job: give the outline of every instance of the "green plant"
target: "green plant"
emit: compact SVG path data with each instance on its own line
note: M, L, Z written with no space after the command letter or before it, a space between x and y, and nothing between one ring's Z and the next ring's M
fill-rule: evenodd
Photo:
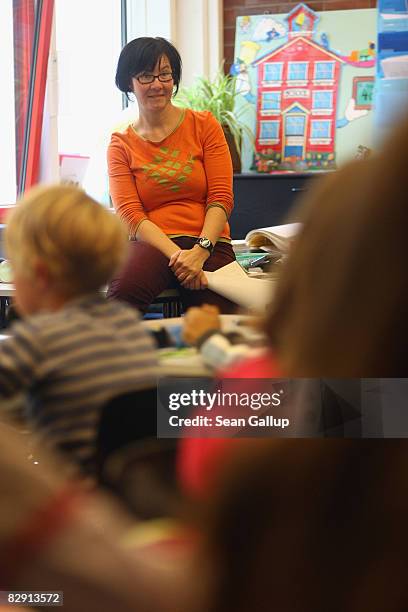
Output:
M213 79L202 77L197 77L192 87L181 87L174 102L178 105L198 111L209 110L219 122L233 137L238 153L241 149L241 145L242 135L245 134L253 144L254 137L252 132L246 123L242 121L242 117L249 105L245 103L238 108L236 104L238 94L236 91L236 78L230 75L225 75L222 66Z

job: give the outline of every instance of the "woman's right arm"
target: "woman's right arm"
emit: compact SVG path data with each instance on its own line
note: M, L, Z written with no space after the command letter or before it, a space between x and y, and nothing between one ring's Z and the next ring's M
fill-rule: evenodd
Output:
M116 211L129 228L130 235L157 248L168 258L180 249L173 241L166 236L160 228L149 220L139 196L134 176L131 171L125 149L114 135L109 146L107 159L108 163L109 185L110 194Z

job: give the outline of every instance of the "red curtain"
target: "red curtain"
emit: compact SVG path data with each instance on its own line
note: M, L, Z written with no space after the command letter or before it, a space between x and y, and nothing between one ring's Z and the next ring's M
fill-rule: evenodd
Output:
M34 33L34 29L36 0L13 0L13 25L14 47L14 68L15 90L15 118L16 126L15 130L16 138L16 168L17 184L19 184L21 169L21 163L24 138L24 133L27 116L28 96L29 92L30 72Z
M26 136L27 142L25 164L25 175L20 183L22 193L38 182L43 116L46 87L48 62L51 37L54 5L54 0L38 0L36 21L38 25L33 43L34 48L30 79L30 96L26 126Z
M16 54L16 64L15 73L17 94L16 113L17 146L18 190L19 194L23 193L26 189L37 183L39 169L42 127L48 61L52 27L54 0L14 0L14 26Z

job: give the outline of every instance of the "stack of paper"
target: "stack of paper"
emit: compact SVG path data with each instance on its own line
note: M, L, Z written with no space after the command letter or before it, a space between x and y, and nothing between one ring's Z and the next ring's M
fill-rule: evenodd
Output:
M251 278L242 268L237 262L233 262L213 272L205 272L208 282L209 289L216 292L239 305L257 312L264 312L272 301L276 283L276 279L265 275L265 279L261 278Z
M282 253L287 253L290 247L291 242L301 229L301 223L291 223L282 225L255 229L251 230L245 237L245 241L250 248L257 248L261 247L268 249L277 250Z

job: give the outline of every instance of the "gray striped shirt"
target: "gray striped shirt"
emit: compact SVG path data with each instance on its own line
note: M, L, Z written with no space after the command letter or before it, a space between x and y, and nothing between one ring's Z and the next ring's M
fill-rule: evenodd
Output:
M0 397L9 397L22 391L27 393L27 416L30 423L45 434L57 446L70 450L81 464L87 464L94 454L96 433L101 406L116 395L134 390L151 387L156 384L156 354L153 340L143 328L137 311L117 301L109 301L97 294L91 294L71 301L62 309L54 313L38 314L16 323L11 328L11 336L0 342Z

